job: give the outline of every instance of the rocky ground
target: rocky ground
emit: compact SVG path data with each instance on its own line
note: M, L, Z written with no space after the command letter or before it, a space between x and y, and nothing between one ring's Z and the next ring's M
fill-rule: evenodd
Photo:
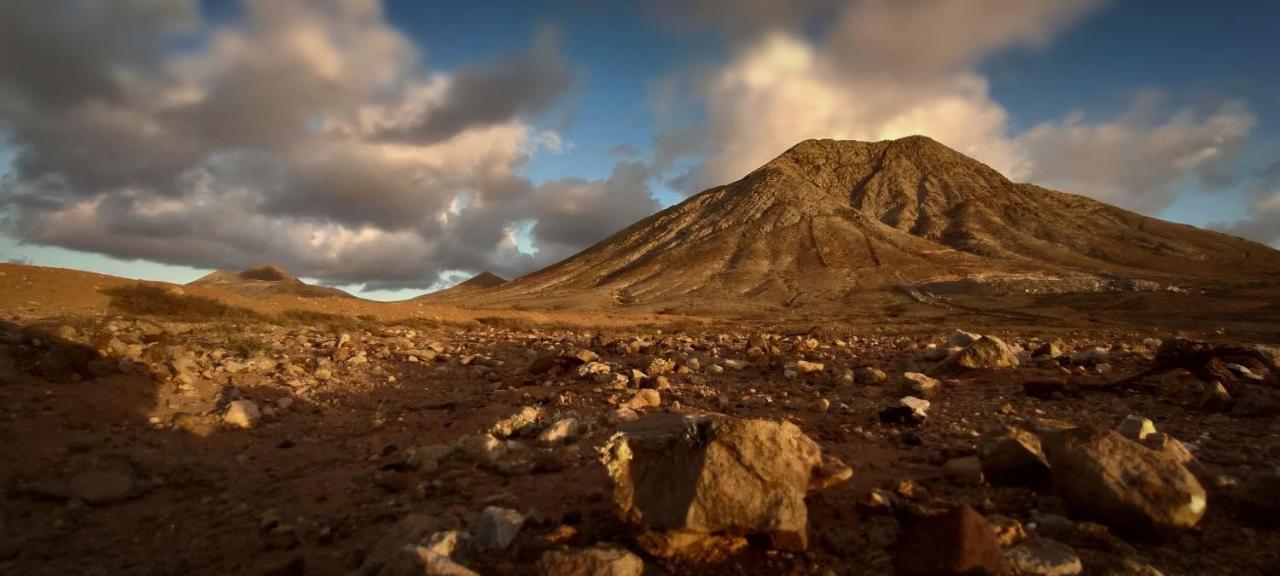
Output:
M109 314L9 321L0 332L0 484L0 572L7 574L641 574L930 574L1267 574L1280 565L1279 393L1271 350L1238 346L1231 358L1190 355L1174 336L1125 332L1003 333L987 336L938 330L801 330L766 326L596 331L365 322L332 325L263 321L182 323ZM1122 386L1105 386L1156 365L1158 352L1178 368Z

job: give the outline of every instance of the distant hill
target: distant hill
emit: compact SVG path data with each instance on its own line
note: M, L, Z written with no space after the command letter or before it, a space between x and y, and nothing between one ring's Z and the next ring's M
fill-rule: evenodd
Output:
M490 272L486 271L449 288L419 296L414 300L448 300L479 291L493 288L507 284L509 281Z
M292 295L309 298L322 298L331 297L354 298L350 294L335 288L311 285L301 281L279 266L264 264L250 268L238 273L219 269L186 285L221 289L245 296Z
M688 304L680 309L735 306L744 310L794 306L840 306L867 301L871 293L894 298L924 298L949 291L1074 292L1122 290L1174 290L1183 285L1220 286L1232 283L1280 281L1280 251L1228 235L1144 216L1088 198L1011 181L993 169L924 136L877 142L806 140L735 183L712 188L647 218L564 261L501 286L464 295L463 302L484 306L595 306Z

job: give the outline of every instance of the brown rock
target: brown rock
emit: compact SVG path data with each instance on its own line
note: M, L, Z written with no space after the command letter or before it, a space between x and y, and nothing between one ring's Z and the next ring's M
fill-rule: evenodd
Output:
M625 426L603 449L603 461L614 484L614 499L624 520L651 529L663 531L677 530L703 534L727 533L768 535L777 548L800 550L807 548L807 509L803 500L816 469L824 466L820 447L792 423L757 419L743 420L720 416L686 416L678 414L665 414L645 418Z
M1150 450L1112 431L1088 427L1081 427L1047 435L1044 439L1046 455L1053 471L1053 483L1070 507L1081 515L1098 520L1113 528L1137 533L1191 527L1198 523L1206 508L1205 491L1192 473L1165 452Z
M985 518L965 504L940 515L917 520L899 537L895 573L900 576L983 575L1011 575L1010 567L1003 556L997 535Z
M642 559L624 548L604 545L599 545L591 548L575 550L554 550L543 553L537 564L538 570L548 576L640 576L644 570L644 563Z

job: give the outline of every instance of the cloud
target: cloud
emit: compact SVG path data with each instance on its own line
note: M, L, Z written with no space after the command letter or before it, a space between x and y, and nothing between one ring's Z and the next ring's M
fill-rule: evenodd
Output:
M1186 177L1197 177L1204 190L1220 189L1233 183L1230 176L1255 123L1255 117L1240 103L1230 101L1207 113L1185 109L1161 119L1158 96L1148 94L1138 98L1128 112L1111 121L1088 123L1083 113L1075 112L1060 120L1036 125L1017 139L1034 159L1028 178L1035 182L1090 196L1125 208L1156 214L1174 200L1174 184Z
M414 124L388 131L387 137L430 143L454 136L468 127L485 122L499 123L515 117L543 112L552 106L571 86L572 76L558 49L555 34L545 29L535 40L529 51L488 65L465 67L455 72L449 80L439 103L429 109Z
M508 277L526 273L549 255L521 253L511 236L535 207L554 218L557 197L608 211L615 206L556 190L540 190L521 174L532 155L558 152L565 144L556 133L532 128L532 118L552 107L573 83L552 32L537 34L527 51L489 62L468 64L454 71L427 71L414 44L386 21L377 0L251 0L244 3L243 19L221 24L202 21L196 2L130 1L111 5L84 0L47 3L9 12L0 24L0 132L16 149L12 172L0 185L0 210L6 231L23 241L175 264L236 269L264 261L281 264L300 276L386 288L430 286L446 271L491 269ZM600 239L561 231L564 223L547 223L540 230L559 254ZM597 222L614 222L615 214L580 213ZM647 187L632 188L646 209Z
M971 0L960 2L949 0L864 0L850 4L826 39L826 51L838 60L842 67L864 73L891 71L894 76L935 74L948 71L968 69L993 52L1017 47L1038 49L1047 45L1057 34L1102 5L1102 0Z
M801 26L822 9L799 3L760 3L761 17L724 23L737 40L726 60L685 82L669 79L656 105L669 119L654 137L655 172L664 176L669 186L687 194L740 178L804 138L829 138L877 141L922 133L988 164L1015 180L1029 180L1149 213L1157 213L1172 202L1179 184L1194 179L1206 192L1231 186L1256 119L1241 102L1224 102L1214 107L1169 111L1158 91L1142 91L1126 112L1100 121L1077 111L1020 133L1011 128L1010 113L992 96L978 65L992 54L1011 49L1040 49L1102 5L1099 0L976 0L968 3L943 0L857 0L843 4L816 33ZM696 103L705 119L697 123L669 111L683 97ZM792 5L796 12L786 17L771 12Z
M1273 246L1280 242L1280 160L1276 160L1246 188L1251 199L1248 208L1248 217L1232 222L1211 223L1210 228Z
M657 210L658 206L647 185L650 174L649 165L635 161L619 161L614 167L609 177L602 181L590 181L574 178L551 181L540 186L532 197L532 210L528 213L537 220L532 229L532 238L539 251L539 262L543 265L552 264L575 253L585 245L589 245L623 229Z

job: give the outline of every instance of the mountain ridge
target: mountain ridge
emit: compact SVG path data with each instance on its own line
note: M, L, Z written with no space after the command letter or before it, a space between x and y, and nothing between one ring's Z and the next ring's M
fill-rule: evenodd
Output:
M838 303L863 297L860 292L914 287L928 289L937 283L1022 278L1056 289L1116 282L1158 286L1191 282L1278 280L1280 276L1280 252L1247 240L1144 216L1085 197L1012 181L990 167L922 135L876 142L805 140L735 182L708 189L644 219L565 260L465 300L478 305L536 305L538 300L562 298L620 305L704 299L786 306L801 298L816 302Z

